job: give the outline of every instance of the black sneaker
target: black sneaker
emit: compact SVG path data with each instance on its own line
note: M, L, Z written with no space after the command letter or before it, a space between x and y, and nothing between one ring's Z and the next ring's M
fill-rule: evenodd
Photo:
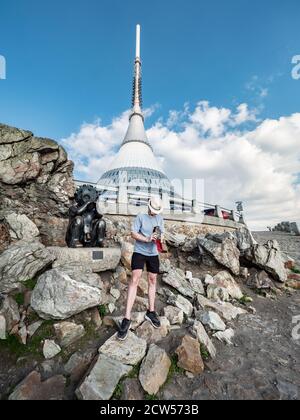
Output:
M145 319L149 321L152 325L153 327L157 329L160 328L161 324L161 323L157 314L155 313L157 312L151 312L148 310L145 316Z
M131 321L125 318L124 318L122 322L121 322L119 326L119 330L117 334L117 339L121 341L125 341L128 335L128 331L129 331L131 325Z

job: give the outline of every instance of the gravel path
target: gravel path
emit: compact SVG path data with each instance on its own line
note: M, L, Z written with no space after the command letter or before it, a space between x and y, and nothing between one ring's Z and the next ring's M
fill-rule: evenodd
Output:
M247 399L256 400L295 400L300 398L300 340L296 341L292 339L292 330L296 325L291 323L294 316L300 316L300 292L295 292L291 297L285 294L274 300L254 295L254 306L257 311L256 315L243 316L232 325L236 332L236 336L234 340L235 346L226 346L220 343L216 343L218 351L217 359L208 363L204 374L193 379L189 379L181 375L175 376L170 383L166 385L160 396L164 399L190 399L199 400L208 399L213 400L217 399L226 400L232 399L243 400Z

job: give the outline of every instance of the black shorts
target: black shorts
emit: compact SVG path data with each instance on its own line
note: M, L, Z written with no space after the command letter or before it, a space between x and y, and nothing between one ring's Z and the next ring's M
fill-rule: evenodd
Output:
M159 269L159 257L157 256L147 256L137 253L133 253L131 265L132 270L143 270L146 263L147 272L150 273L155 274L159 274L160 270Z

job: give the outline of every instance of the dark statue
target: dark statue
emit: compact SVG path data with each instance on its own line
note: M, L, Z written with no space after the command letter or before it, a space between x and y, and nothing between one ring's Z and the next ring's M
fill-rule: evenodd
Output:
M84 185L78 189L75 195L75 202L77 203L70 207L69 212L69 223L66 235L66 242L69 248L86 247L103 247L103 242L106 235L106 224L102 214L99 213L97 206L97 202L99 195L98 191L92 186L88 185Z

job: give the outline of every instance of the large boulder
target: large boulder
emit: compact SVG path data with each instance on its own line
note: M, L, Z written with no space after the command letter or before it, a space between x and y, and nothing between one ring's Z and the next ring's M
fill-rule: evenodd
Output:
M76 391L77 399L84 400L109 400L112 396L121 378L129 374L133 367L124 364L110 357L103 354L100 354L96 362Z
M31 132L0 124L0 195L2 199L0 203L0 211L11 212L26 216L37 225L45 244L56 242L60 244L64 243L65 230L56 230L56 236L52 238L53 232L52 227L55 221L67 216L70 204L76 189L72 175L73 171L73 163L68 160L65 150L56 142L50 139L35 137Z
M233 299L237 299L238 300L242 298L243 294L240 288L234 279L229 272L225 271L221 271L216 275L214 276L213 281L215 286L226 289L228 293Z
M21 382L9 396L9 400L63 400L64 396L64 392L66 383L66 379L61 375L54 376L47 380L42 383L40 373L33 371Z
M110 358L118 361L127 365L137 365L144 357L146 353L147 344L145 340L136 336L136 335L131 332L130 331L127 338L124 342L117 339L116 335L114 335L103 344L99 349L99 353L103 354Z
M210 309L218 313L224 320L228 321L236 319L239 315L242 315L247 313L247 311L238 307L235 306L228 302L214 302L198 294L197 298L198 304L202 312L200 312L200 318L204 310L209 309Z
M178 294L179 295L174 294L171 290L165 288L164 287L163 292L166 297L168 305L172 305L182 310L186 316L190 317L192 314L194 309L192 304L189 300Z
M8 225L10 230L10 237L14 240L21 240L29 242L36 240L39 236L39 231L36 225L24 214L20 214L13 212L9 212L3 215L4 219Z
M269 273L276 280L283 283L287 282L287 272L284 265L284 260L280 250L279 243L275 240L269 240L266 244L262 245L256 244L246 251L244 255L246 259L254 265Z
M146 340L147 344L151 344L156 343L160 341L169 334L170 328L170 323L168 319L164 317L160 317L161 324L160 328L154 328L151 323L147 321L145 322L137 328L136 332L137 336L145 340Z
M240 252L236 245L236 241L233 235L229 233L225 233L221 235L217 234L209 234L204 238L198 237L198 244L201 256L202 255L208 254L208 256L213 258L220 265L225 267L231 271L235 275L239 275L240 269L239 256L240 258Z
M200 343L208 352L212 358L216 358L216 349L206 331L203 325L200 321L196 320L195 320L191 328L192 333L193 333Z
M183 337L183 338L180 346L176 349L176 353L178 357L178 366L183 369L194 374L201 374L204 370L204 364L200 352L200 346L199 341L195 339L188 335Z
M0 301L0 315L1 315L5 318L6 322L6 329L9 333L13 328L13 327L19 323L20 319L20 315L18 306L16 302L13 298L9 296L5 296L5 297L1 303Z
M41 318L46 319L51 319L64 320L87 309L94 307L102 303L102 293L98 288L90 286L86 282L85 274L83 271L81 279L72 277L61 269L53 269L41 275L38 280L31 297L31 305Z
M187 279L185 278L185 274L182 270L178 269L173 269L163 276L163 282L167 284L177 290L178 292L187 297L193 298L195 294L195 293Z
M236 242L237 246L240 251L241 255L243 255L246 250L250 248L255 244L257 244L250 230L246 227L241 227L243 228L238 229L233 232L234 237L236 238Z
M154 344L153 343L150 347L146 357L145 358L142 363L139 374L139 379L142 386L145 391L150 395L156 395L161 387L165 382L167 378L169 370L171 366L171 362L166 352L161 348Z
M12 245L0 255L0 292L9 293L19 288L22 282L35 278L36 275L51 265L55 259L41 243L37 242L28 243L24 242L19 242L13 245Z
M267 272L263 270L258 270L254 268L250 270L250 275L247 279L246 283L249 288L261 290L259 289L270 289L274 288L274 284L272 280Z
M83 326L84 325L78 324L80 325L73 323L75 322L69 322L66 321L55 324L54 327L55 333L61 347L66 347L72 344L78 340L85 335L85 330Z
M98 273L106 271L113 271L117 268L121 258L121 251L118 247L112 248L105 248L101 249L97 248L78 248L56 247L48 247L49 252L54 256L56 260L53 267L65 266L69 266L71 267L75 265L83 268L87 267L95 273Z

